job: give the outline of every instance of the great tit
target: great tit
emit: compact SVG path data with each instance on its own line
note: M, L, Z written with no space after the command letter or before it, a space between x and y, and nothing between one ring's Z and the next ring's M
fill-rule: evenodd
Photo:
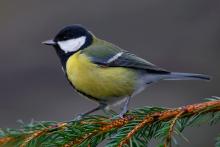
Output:
M148 86L161 80L210 80L209 76L201 74L171 72L161 68L113 44L98 38L89 31L80 25L72 25L63 27L53 39L43 42L43 44L50 45L54 47L57 54L60 59L65 74L69 82L76 91L81 94L94 101L98 102L99 106L79 116L81 117L101 109L104 110L109 106L118 102L124 100L123 108L119 115L120 118L127 112L130 99L132 97L144 90Z

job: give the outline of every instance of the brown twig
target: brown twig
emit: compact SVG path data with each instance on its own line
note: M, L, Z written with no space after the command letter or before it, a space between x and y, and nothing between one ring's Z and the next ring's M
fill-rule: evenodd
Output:
M174 128L174 127L176 123L179 118L185 111L181 111L180 113L175 116L177 117L174 117L174 118L171 122L169 130L168 135L166 139L166 141L164 147L168 146L171 147L172 143L171 145L171 138Z
M24 141L20 146L21 147L25 147L28 143L34 139L43 135L54 130L61 129L59 128L63 128L68 124L66 123L58 123L57 125L49 126L49 127L42 130L38 130L33 133L32 133L25 138Z
M80 144L87 139L89 139L94 136L98 134L104 133L110 131L110 130L115 128L119 128L123 126L129 122L129 121L134 119L134 116L128 115L126 116L124 118L120 118L107 123L105 122L100 122L100 124L104 125L102 126L98 129L93 131L86 134L82 137L77 139L74 138L74 140L64 145L64 147L72 147L74 145L78 145ZM96 124L98 123L96 122L95 122Z
M124 144L127 144L128 140L134 135L142 128L147 125L149 125L157 121L165 121L176 117L177 115L179 119L180 118L193 115L200 112L212 112L219 111L220 109L220 100L215 100L217 101L212 101L201 103L189 105L177 108L167 110L160 112L156 112L148 115L144 118L145 119L133 128L121 142L120 141L119 147L123 147ZM209 108L211 109L208 109Z
M5 138L0 138L0 144L1 146L9 142L14 140L14 138L10 137L3 137Z

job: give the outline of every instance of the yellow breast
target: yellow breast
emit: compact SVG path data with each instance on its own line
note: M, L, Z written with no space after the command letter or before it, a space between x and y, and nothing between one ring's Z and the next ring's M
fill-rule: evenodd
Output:
M135 88L135 81L137 77L134 71L134 70L126 68L120 67L102 67L92 63L89 60L84 54L80 54L80 52L77 52L68 59L66 66L66 70L68 78L72 83L75 87L78 90L86 94L101 100L108 100L108 98L117 97L123 97L131 95L134 92Z

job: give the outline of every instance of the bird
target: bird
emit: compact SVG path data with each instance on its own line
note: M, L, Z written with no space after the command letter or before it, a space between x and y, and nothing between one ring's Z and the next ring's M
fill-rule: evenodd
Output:
M98 106L84 113L78 115L79 119L98 110L106 110L112 105L123 102L121 112L116 116L122 117L127 113L130 99L151 85L162 80L210 80L209 75L190 73L172 72L157 66L146 60L141 58L136 55L113 44L97 37L83 26L78 24L72 24L64 27L57 33L53 39L42 42L43 44L53 46L60 60L64 72L67 79L75 91L93 101L97 102Z

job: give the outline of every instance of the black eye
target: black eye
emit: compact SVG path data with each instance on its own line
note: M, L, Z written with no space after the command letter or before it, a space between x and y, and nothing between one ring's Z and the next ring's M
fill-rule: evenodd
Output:
M62 40L67 40L73 38L73 34L69 32L67 32L62 36Z

